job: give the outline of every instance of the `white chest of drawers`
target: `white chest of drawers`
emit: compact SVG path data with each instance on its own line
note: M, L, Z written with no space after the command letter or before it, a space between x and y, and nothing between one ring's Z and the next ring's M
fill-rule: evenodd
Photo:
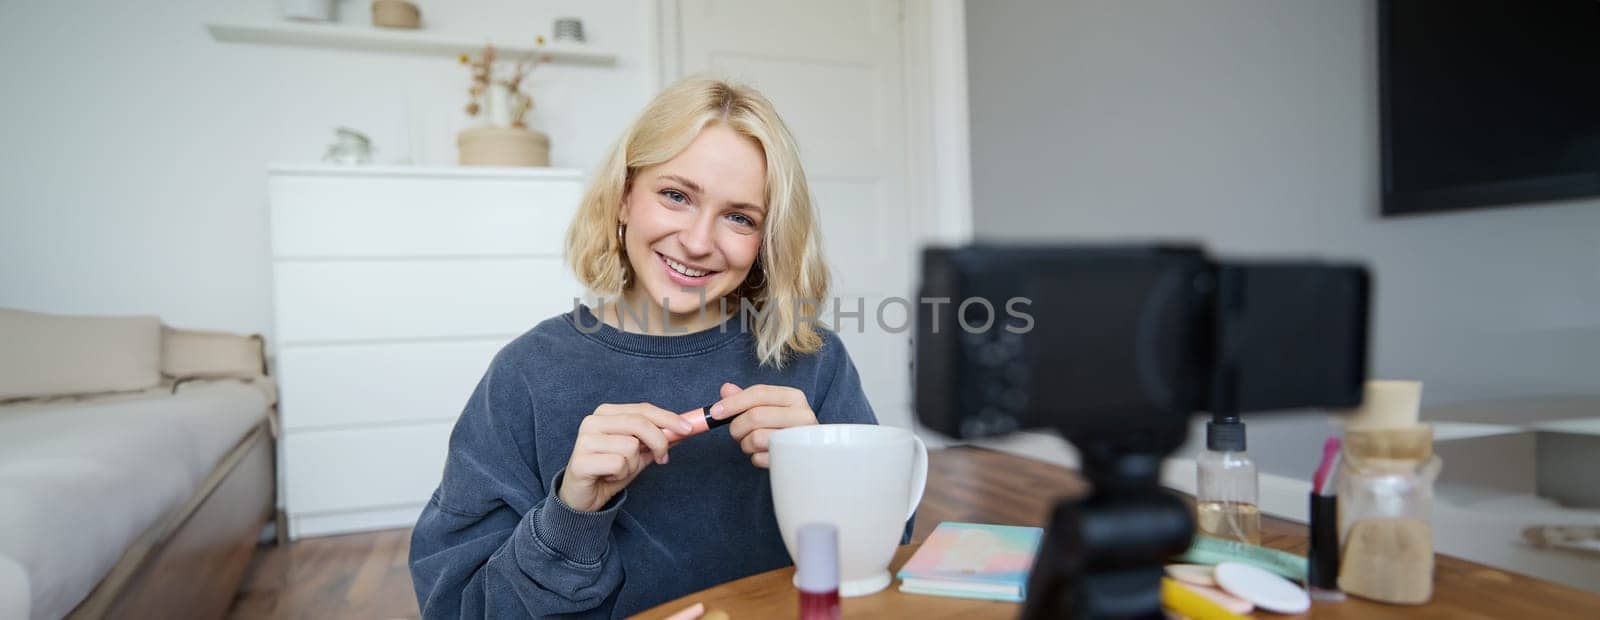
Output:
M272 267L274 274L276 367L282 390L279 492L290 538L410 526L438 483L452 426L496 350L543 319L568 310L581 290L561 259L565 230L582 194L583 180L579 171L544 169L274 166L269 172Z

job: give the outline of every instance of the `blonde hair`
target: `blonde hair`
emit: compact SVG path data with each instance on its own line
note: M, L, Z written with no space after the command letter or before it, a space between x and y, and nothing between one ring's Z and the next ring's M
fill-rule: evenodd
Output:
M753 327L760 364L781 367L791 353L814 353L823 343L814 314L829 288L829 274L822 255L817 219L795 141L769 100L752 88L712 79L690 78L666 88L652 100L612 148L593 177L567 233L566 258L580 282L596 295L619 296L629 281L629 267L617 230L622 205L638 171L676 158L708 126L719 124L757 142L765 155L767 210L759 259L728 305L737 312L745 299L756 309Z

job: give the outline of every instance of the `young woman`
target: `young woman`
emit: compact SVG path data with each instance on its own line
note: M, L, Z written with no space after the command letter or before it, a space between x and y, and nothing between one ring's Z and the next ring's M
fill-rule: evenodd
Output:
M797 300L824 299L828 284L810 194L793 139L769 102L754 90L717 81L693 80L674 85L656 97L617 143L596 175L568 232L567 259L583 284L609 301L542 322L498 352L453 430L443 480L416 524L410 554L414 583L424 617L547 616L619 617L722 582L786 565L790 561L776 523L767 472L769 436L778 429L821 423L876 423L855 369L836 335L817 327ZM702 409L726 425L695 434L681 413L704 421Z

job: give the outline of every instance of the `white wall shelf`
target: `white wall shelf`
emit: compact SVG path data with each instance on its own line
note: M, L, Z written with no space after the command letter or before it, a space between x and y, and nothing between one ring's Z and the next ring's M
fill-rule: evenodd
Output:
M205 25L213 38L221 42L254 43L356 50L454 56L464 53L475 54L481 52L487 39L435 33L425 30L398 30L346 24L322 24L283 22L212 22ZM616 54L584 46L561 44L536 46L529 44L495 43L497 53L503 58L523 58L538 54L546 56L552 63L610 66L617 64Z
M269 173L276 176L388 177L405 178L485 178L581 180L586 176L584 170L573 168L491 166L429 166L373 165L350 166L319 163L300 163L285 162L268 164Z

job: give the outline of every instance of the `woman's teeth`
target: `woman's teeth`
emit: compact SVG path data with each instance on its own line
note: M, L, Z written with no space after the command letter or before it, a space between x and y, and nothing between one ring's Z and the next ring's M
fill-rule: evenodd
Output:
M691 277L699 277L704 276L710 273L709 271L701 270L690 268L685 265L663 255L663 258L670 268L679 273Z

